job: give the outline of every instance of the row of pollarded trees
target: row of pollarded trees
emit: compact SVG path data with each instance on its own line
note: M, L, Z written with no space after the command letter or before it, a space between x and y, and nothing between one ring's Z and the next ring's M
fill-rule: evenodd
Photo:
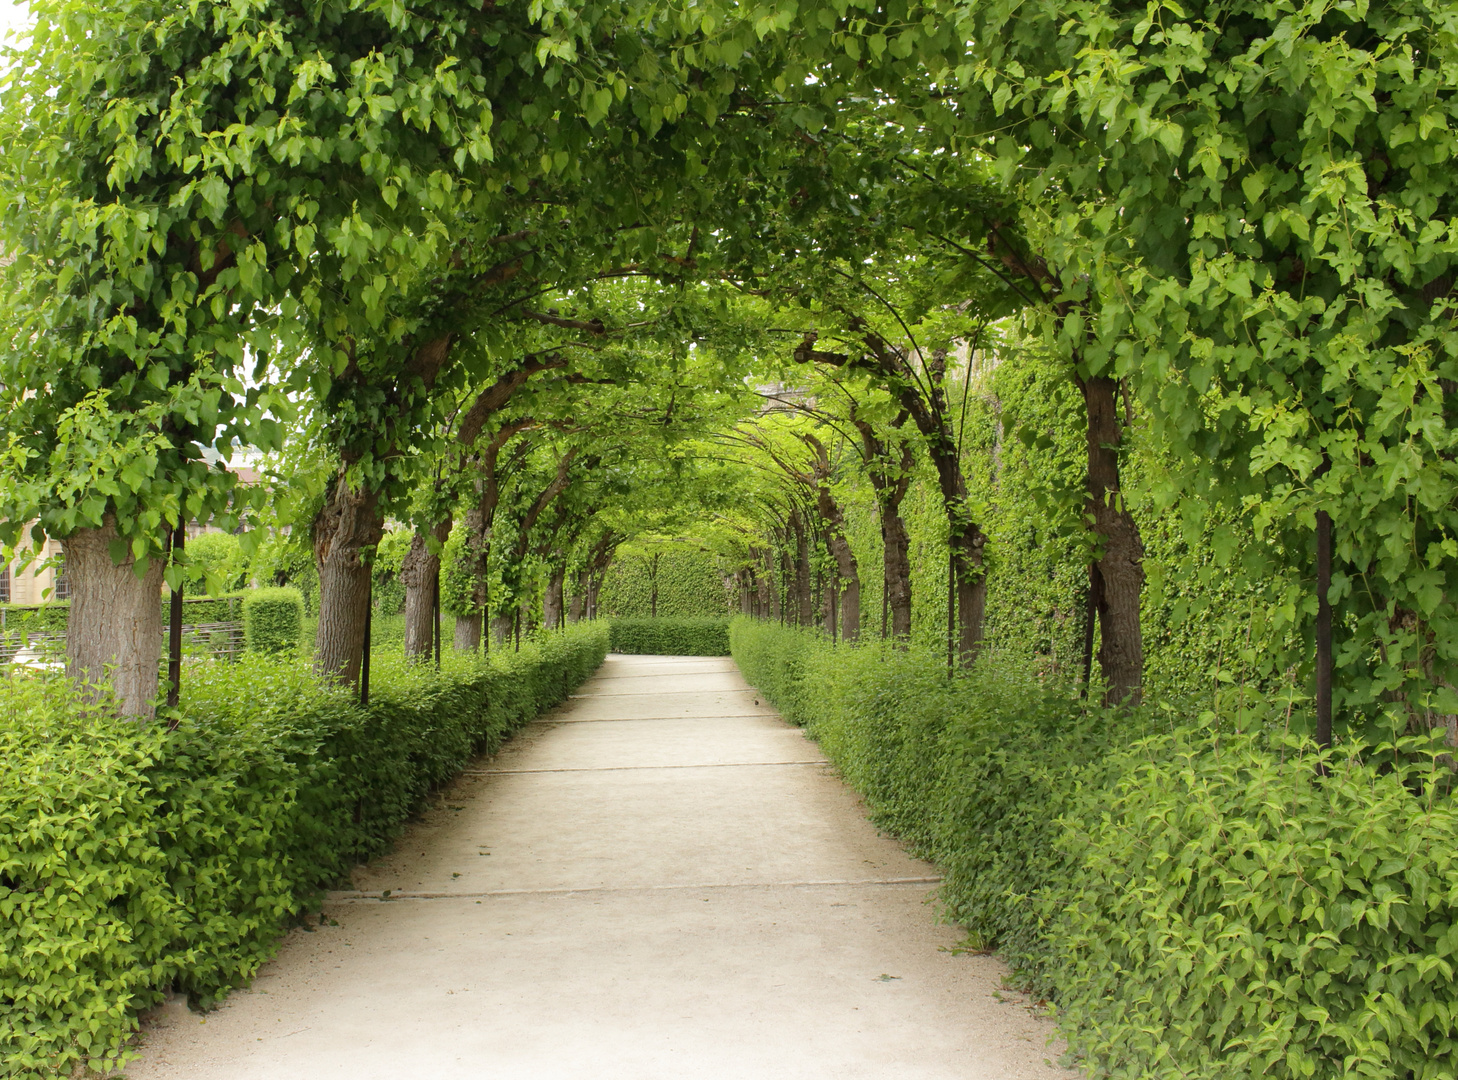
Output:
M347 679L358 652L369 552L447 416L539 364L602 384L634 379L628 339L654 338L648 362L669 389L733 381L731 368L684 370L683 344L718 337L734 357L754 326L803 363L871 378L904 417L936 476L950 547L958 655L970 662L985 636L987 531L963 473L945 375L949 345L1016 311L1077 385L1087 448L1084 549L1109 693L1137 697L1142 676L1140 535L1122 497L1120 397L1127 391L1186 467L1178 479L1251 516L1283 554L1309 549L1310 586L1291 618L1315 631L1324 732L1335 696L1353 714L1401 701L1416 716L1458 710L1452 449L1453 203L1458 61L1442 5L1414 0L1372 11L1229 0L1201 18L1101 2L874 4L616 4L567 9L436 0L425 10L330 1L305 13L282 3L179 9L136 1L98 7L60 0L8 76L0 112L6 290L4 539L32 520L67 542L77 590L71 670L95 678L111 663L128 709L144 712L155 680L148 649L165 536L182 518L236 514L245 501L202 450L278 446L293 413L312 411L319 454L333 469L311 521L322 587L320 671ZM597 287L626 279L652 287L623 305Z

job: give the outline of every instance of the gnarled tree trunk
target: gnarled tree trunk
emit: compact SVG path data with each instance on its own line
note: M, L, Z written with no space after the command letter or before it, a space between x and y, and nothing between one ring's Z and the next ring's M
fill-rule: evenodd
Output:
M1105 683L1104 704L1140 703L1143 657L1140 605L1144 577L1142 566L1143 549L1139 531L1123 499L1120 484L1118 453L1121 436L1116 403L1116 381L1110 378L1098 377L1082 381L1088 421L1087 512L1100 549L1090 571L1091 598L1099 620L1100 640L1098 659Z
M563 621L565 566L554 566L550 575L543 605L543 627L548 630L556 630Z
M581 621L584 616L586 601L586 595L589 589L588 574L587 570L580 570L577 575L577 579L568 605L568 622L575 623Z
M831 495L827 484L823 482L818 490L819 511L827 522L826 541L837 567L837 579L827 591L833 597L839 595L841 635L846 642L858 640L860 625L860 584L857 561L843 530L843 515L838 504ZM832 601L827 610L833 612L836 604Z
M911 631L911 595L909 543L904 521L898 514L881 516L881 528L885 555L884 560L883 583L890 621L889 634L892 639L903 642L909 639Z
M162 640L161 593L165 566L162 560L154 557L139 579L130 552L121 564L113 564L109 545L118 538L113 518L106 518L101 528L81 529L61 541L65 562L65 576L72 590L66 638L67 672L75 680L98 686L110 683L122 714L144 718L153 716L157 694Z
M433 652L436 629L435 597L441 562L440 555L431 554L426 536L418 533L412 537L411 546L403 561L400 576L405 588L405 652L407 656L416 657L428 656ZM452 517L448 516L431 530L431 535L442 546L449 537L453 522Z
M367 616L371 598L371 568L362 557L363 550L377 545L383 533L384 519L378 508L378 492L350 488L341 475L332 484L326 501L313 523L313 544L320 589L314 668L320 677L348 685L358 685Z
M887 445L876 434L873 425L855 416L853 409L851 418L861 435L863 455L876 497L883 545L883 635L904 643L909 639L911 628L911 589L908 533L899 509L909 487L913 462L911 446L905 442L901 444L899 457L893 457ZM892 425L899 430L908 415L904 410Z

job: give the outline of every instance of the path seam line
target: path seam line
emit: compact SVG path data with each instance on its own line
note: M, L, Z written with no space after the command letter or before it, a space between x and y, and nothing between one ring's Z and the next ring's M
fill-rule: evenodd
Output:
M612 697L622 697L703 696L735 694L745 694L758 693L752 688L727 688L715 690L678 690L630 692L581 693L568 695L568 700L588 700Z
M807 760L762 762L699 763L676 765L656 765L601 767L569 767L534 769L461 770L460 775L502 775L575 772L655 770L787 766L831 764L827 759Z
M943 879L938 876L916 876L887 879L833 879L778 882L707 883L630 886L598 886L489 890L473 892L428 892L392 891L387 898L383 892L329 893L327 900L331 902L370 900L390 902L398 900L471 899L501 897L548 895L566 895L584 893L617 893L785 888L858 887L939 884Z
M763 713L729 714L706 715L702 714L692 714L672 716L656 716L646 717L638 716L619 718L594 718L572 719L543 717L539 722L544 723L583 723L628 722L672 720L705 720L753 718L779 719L778 714L770 712Z

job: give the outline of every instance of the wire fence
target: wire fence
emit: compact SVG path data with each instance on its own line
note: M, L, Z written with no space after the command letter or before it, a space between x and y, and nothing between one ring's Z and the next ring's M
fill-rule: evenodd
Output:
M17 665L43 668L63 665L65 658L65 635L61 632L44 631L0 630L0 665ZM242 621L213 622L184 624L182 642L184 660L235 660L245 649ZM164 626L159 642L159 657L165 662L167 656L168 632Z

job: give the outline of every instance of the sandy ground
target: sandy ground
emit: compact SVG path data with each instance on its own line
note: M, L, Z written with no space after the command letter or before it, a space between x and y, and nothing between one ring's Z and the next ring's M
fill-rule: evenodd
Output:
M960 934L934 918L935 871L877 832L814 745L765 706L728 659L614 656L573 700L525 730L495 758L475 762L387 857L357 871L354 891L331 894L318 930L293 932L254 982L204 1018L174 1001L146 1021L130 1080L270 1080L274 1078L501 1078L505 1080L675 1080L701 1077L848 1080L963 1080L1074 1077L1057 1066L1050 1025L1000 986L1006 970L994 958L954 953Z

